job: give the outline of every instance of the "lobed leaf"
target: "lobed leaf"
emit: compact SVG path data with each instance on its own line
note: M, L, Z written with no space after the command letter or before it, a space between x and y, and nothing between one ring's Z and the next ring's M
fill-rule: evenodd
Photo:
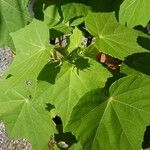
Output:
M128 26L133 27L139 25L141 25L145 27L149 21L150 15L150 1L148 0L124 0L122 4L120 5L119 18L119 22L125 25L126 23L127 25Z
M127 28L122 25L119 24L116 19L114 13L89 13L86 19L86 26L90 33L95 36L96 40L95 41L95 46L100 50L98 51L103 52L112 56L119 59L123 60L124 58L125 57L134 53L148 51L147 49L139 45L138 41L137 40L139 36L141 33L135 30Z
M46 24L42 22L37 20L33 20L33 22L29 25L22 29L14 33L11 33L12 38L14 42L16 48L17 54L14 60L14 61L10 67L10 69L6 72L5 76L9 75L9 74L13 75L14 79L14 84L19 82L23 82L26 80L36 79L39 73L42 69L48 62L49 56L52 49L52 46L49 45L49 32L48 28Z
M51 98L50 103L51 103L56 106L55 107L55 111L56 115L60 116L62 120L63 124L64 128L65 127L68 121L73 108L82 96L87 92L98 87L102 87L104 86L107 79L107 78L111 77L111 73L108 71L101 65L97 62L93 60L85 58L81 58L77 60L76 59L75 65L68 63L67 62L63 64L60 71L57 75L55 82L55 84L52 84L50 88L45 91L45 93L49 93Z
M46 106L46 102L49 100L49 96L47 94L47 97L43 97L42 95L45 89L44 86L47 87L47 86L46 82L38 83L35 81L30 81L30 84L25 83L21 85L18 85L12 88L9 88L13 81L14 80L4 80L6 81L1 81L0 92L1 97L0 98L0 118L4 121L9 137L14 138L26 138L32 144L32 148L37 150L41 150L45 149L47 145L51 135L55 132L54 127L52 123L51 116L49 112L45 110Z
M84 150L109 150L107 149L115 150L117 149L122 150L126 150L141 149L141 145L143 140L143 135L146 127L150 122L149 116L150 114L149 110L150 106L150 98L149 100L150 94L149 90L150 88L150 78L145 76L132 76L128 76L117 81L111 86L109 92L109 96L101 89L91 91L83 96L75 107L71 115L71 118L68 124L67 129L72 132L77 136L77 140L82 144Z
M28 0L1 0L0 3L0 46L6 45L9 46L13 46L13 43L11 37L9 35L10 32L14 32L23 27L31 20L30 13L29 15L27 6L28 4Z

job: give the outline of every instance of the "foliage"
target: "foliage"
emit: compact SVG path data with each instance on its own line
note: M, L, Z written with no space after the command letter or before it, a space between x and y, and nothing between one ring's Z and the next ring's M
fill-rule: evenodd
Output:
M13 50L14 56L14 61L4 75L0 85L0 120L4 121L9 136L13 138L26 138L32 145L33 150L59 149L82 150L136 150L141 149L146 126L150 125L150 91L150 66L150 38L147 26L149 22L150 6L149 0L123 0L98 0L88 1L76 0L66 0L62 1L54 0L37 0L33 1L23 0L0 0L0 47L8 46ZM32 3L33 13L28 8Z

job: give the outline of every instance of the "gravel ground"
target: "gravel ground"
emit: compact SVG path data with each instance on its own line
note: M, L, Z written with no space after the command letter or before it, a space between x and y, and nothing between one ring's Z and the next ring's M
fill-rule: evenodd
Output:
M7 135L4 124L1 120L0 122L0 150L31 150L32 148L30 143L25 139L20 139L16 140L10 139ZM2 47L4 48L0 48L0 78L1 78L4 72L9 66L12 63L13 59L13 55L10 48L6 47Z
M4 72L12 62L13 60L13 55L10 49L11 48L6 47L0 48L0 76L1 78Z

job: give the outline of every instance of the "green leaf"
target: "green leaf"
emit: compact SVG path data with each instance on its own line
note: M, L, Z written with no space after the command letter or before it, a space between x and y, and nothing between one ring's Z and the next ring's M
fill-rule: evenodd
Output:
M145 148L142 150L150 150L150 148Z
M126 24L131 27L138 26L136 25L141 25L145 27L149 21L150 15L150 1L148 0L124 0L120 7L119 16L119 22L125 25Z
M55 38L65 35L63 34L67 34L71 32L72 31L72 27L67 24L69 23L65 23L61 22L61 23L57 25L51 29L50 30L50 38L53 39L51 38Z
M116 0L104 0L106 1L102 0L63 0L62 3L62 7L61 5L63 15L64 17L65 22L70 21L73 19L75 19L79 17L83 17L87 16L88 12L92 11L93 12L110 12L115 10L118 5L118 2L120 5L120 1Z
M46 92L50 93L51 100L50 103L54 104L56 109L55 110L56 114L60 116L63 122L63 126L67 125L66 124L69 119L70 115L73 108L81 97L87 92L98 87L102 87L104 86L107 79L107 78L111 77L111 73L105 69L102 65L95 61L90 59L84 58L80 58L76 60L75 65L73 65L69 63L64 63L59 73L56 78L55 83L55 84L50 87Z
M71 0L72 1L65 0L67 1L63 1L64 4L61 6L62 8L63 15L65 22L68 22L70 19L78 17L85 16L87 15L90 8L86 4L82 3L77 3Z
M80 17L76 18L70 21L70 26L77 26L81 24L82 23L84 23L85 19L85 17Z
M50 52L52 49L52 48L49 44L49 32L48 28L44 23L37 20L34 20L31 24L20 30L14 33L11 33L12 38L14 42L16 48L17 54L13 63L10 67L10 68L7 73L6 71L6 77L8 74L12 74L15 78L15 83L17 82L21 82L30 79L36 79L39 73L46 64L47 64Z
M82 147L79 142L74 144L72 144L74 145L70 147L69 150L83 150Z
M82 32L77 28L76 27L73 31L73 33L70 37L70 41L67 51L70 53L74 50L81 46L81 45L83 38Z
M49 86L46 82L42 82L38 83L34 81L33 80L27 83L27 82L21 85L10 88L11 83L12 85L12 80L4 80L6 81L1 81L0 86L0 120L3 120L5 124L9 137L13 138L26 138L32 144L32 148L36 150L44 150L46 147L50 138L50 137L54 132L54 127L52 123L50 112L49 112L45 110L46 106L45 102L49 101L49 97L48 95L43 97L42 95L46 87Z
M139 52L143 52L147 50L143 48L139 45L138 46L137 39L138 37L141 33L135 30L127 28L122 25L119 24L115 18L115 14L113 13L89 13L86 19L86 26L91 34L95 36L96 38L95 44L97 48L100 51L122 60L127 56L134 53ZM144 35L143 33L142 37Z
M1 0L0 3L0 46L5 45L12 46L13 44L10 36L9 35L10 32L14 32L23 27L27 24L27 22L31 20L30 15L29 15L27 6L28 4L28 0Z
M61 36L68 32L70 32L71 28L68 23L65 23L62 18L59 12L59 6L56 4L52 5L49 6L49 8L48 6L44 12L44 21L48 26L50 29L50 37L51 39L54 38Z
M98 54L99 56L99 52L98 49L94 46L96 45L92 44L88 46L84 51L84 55L91 58L95 60L96 59L97 59Z
M144 74L146 75L150 75L150 53L136 53L138 54L134 54L126 58L122 65L121 66L120 71L125 74L129 75L130 74L136 74L140 75Z
M80 99L79 103L75 106L71 116L71 118L67 127L67 130L72 131L77 138L77 139L82 145L84 150L118 150L116 149L123 150L136 150L141 149L143 138L144 132L146 127L150 122L150 110L149 112L150 106L150 98L149 100L150 94L149 90L150 88L150 78L145 76L128 76L117 81L110 87L109 94L107 94L101 89L93 90L86 94Z
M56 5L50 5L49 8L48 6L44 12L44 21L50 28L55 26L56 25L61 22L61 17L59 13L58 6Z

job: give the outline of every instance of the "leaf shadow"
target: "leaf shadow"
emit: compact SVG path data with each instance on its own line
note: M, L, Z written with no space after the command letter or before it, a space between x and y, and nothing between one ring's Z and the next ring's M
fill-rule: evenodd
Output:
M46 64L38 76L37 80L38 79L39 80L46 81L52 84L55 84L55 80L57 75L60 71L61 66L60 68L59 62L53 62L55 63L50 63Z
M59 142L63 142L62 141L66 143L68 146L68 148L67 149L73 145L75 143L77 143L76 137L70 132L63 132L63 125L62 121L60 117L56 115L53 119L54 122L56 126L56 128L58 132L56 135L56 133L54 134L55 140L57 144L57 145L60 149L64 149L59 146Z
M145 34L149 35L146 27L143 27L142 25L138 25L134 27L135 30L143 32Z
M146 39L146 37L138 36L137 41L138 44L144 48L148 50L150 50L150 38L147 37Z
M51 110L55 108L55 106L50 103L46 103L46 105L45 109L50 112Z
M51 28L50 31L50 39L56 38L64 35L64 33L54 28ZM54 42L54 44L55 44L55 43Z
M75 59L74 63L72 64L74 64L74 68L78 69L77 70L77 74L79 75L79 73L82 69L83 72L85 69L89 69L91 65L89 62L89 59L82 57L77 57L79 58Z
M63 15L61 8L61 6L66 5L70 3L71 4L75 3L78 4L82 4L86 6L89 6L91 11L94 12L111 12L115 11L116 13L117 18L118 16L119 8L121 3L122 3L123 0L94 0L90 1L92 0L85 0L87 1L83 0L50 0L52 1L44 0L36 0L33 6L33 9L35 16L36 19L42 20L44 19L44 15L43 10L45 10L48 6L53 5L54 5L54 4L58 6L58 8L60 15L62 18L63 20L63 16L62 13Z
M142 146L143 149L148 148L150 148L150 126L147 126L145 131L144 134Z
M139 72L143 73L147 75L150 75L150 53L146 52L148 53L144 52L146 53L136 53L131 55L127 57L126 58L124 62L124 64L131 68L132 68Z
M115 81L116 81L125 76L126 76L126 75L117 71L114 71L112 72L113 76L109 78L108 78L105 84L105 88L108 92L110 87Z
M123 2L123 0L116 0L115 11L115 15L118 22L119 22L119 14L120 6Z
M34 5L33 3L33 8L34 16L35 18L40 20L44 20L44 14L43 10L44 10L49 6L55 4L56 4L57 7L58 5L58 10L60 14L61 17L62 15L62 14L60 6L60 0L50 0L52 1L46 0L35 0ZM56 11L55 10L54 17L56 15Z
M89 119L90 120L86 119L86 128L83 127L85 123L82 119L86 118L89 112L92 112L96 109L94 108L99 108L99 105L103 104L109 97L109 95L108 90L107 92L105 88L97 88L95 89L94 89L85 93L80 99L76 105L75 105L71 114L69 122L67 126L66 125L66 129L70 131L74 130L75 131L79 129L77 128L80 128L79 131L75 132L78 136L79 133L81 135L83 132L81 128L84 128L84 131L87 130L86 132L90 132L91 134L90 139L93 139L97 129L96 127L91 133L91 129L89 129L91 126L91 122L97 124L95 123L99 120L97 116L93 115L91 116L90 114ZM90 141L89 139L85 142L89 142L89 150L90 148L91 150L91 146L90 142L93 140ZM75 122L76 126L73 125ZM96 114L95 112L94 114Z
M104 0L106 1L102 0L91 0L93 1L89 0L84 1L86 0L63 0L61 4L61 5L65 5L69 3L76 3L83 4L90 7L92 12L111 12L116 10L116 6L118 6L118 3L121 3L119 2L123 0Z

